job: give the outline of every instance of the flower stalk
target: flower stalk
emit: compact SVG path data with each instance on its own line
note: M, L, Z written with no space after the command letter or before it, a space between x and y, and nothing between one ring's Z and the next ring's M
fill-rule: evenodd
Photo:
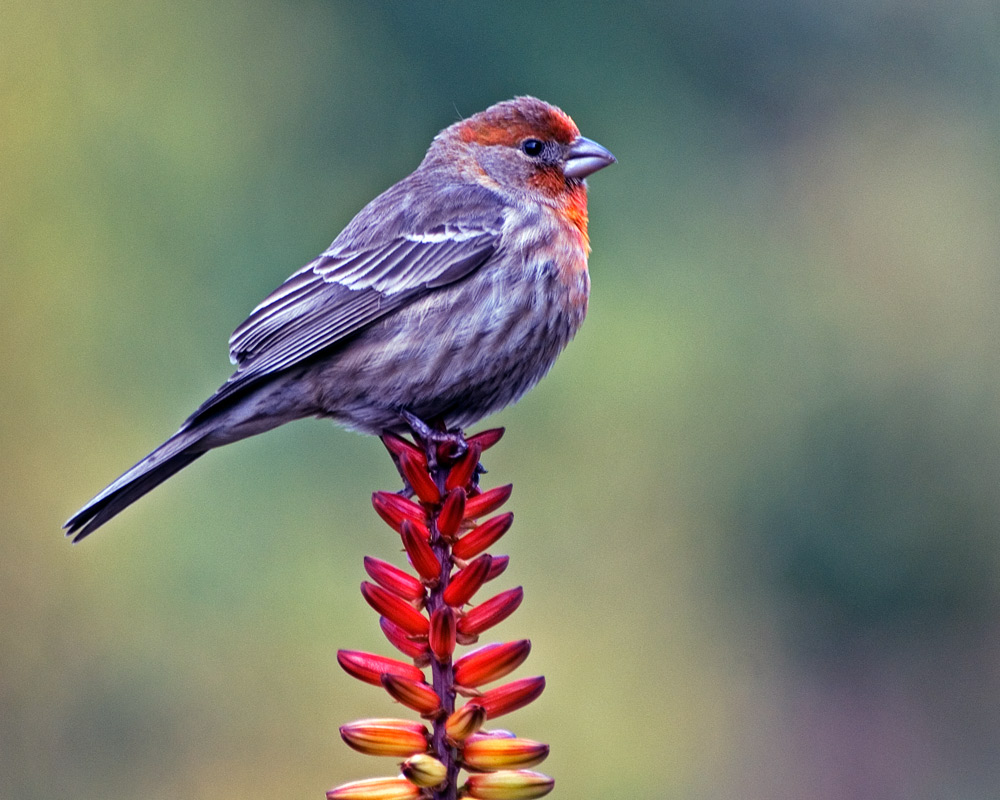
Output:
M544 677L523 678L485 691L482 687L507 675L522 664L531 650L528 639L488 644L466 654L456 653L457 648L477 643L479 636L511 615L524 599L521 587L509 588L479 602L476 597L485 584L505 572L509 558L485 553L512 527L512 513L493 515L511 497L510 484L483 491L478 488L481 455L500 440L504 429L491 429L462 440L460 434L442 434L439 439L415 443L391 433L382 438L412 497L377 491L372 498L374 510L399 535L411 572L371 556L363 564L370 580L360 584L363 597L378 614L383 633L405 660L359 651L339 650L338 663L354 678L381 687L402 706L419 714L423 721L378 717L349 723L340 729L344 741L358 752L402 758L399 777L366 779L338 786L327 793L328 800L455 800L465 797L501 800L540 797L552 790L553 779L529 769L547 757L549 745L482 728L488 721L531 703L544 690Z

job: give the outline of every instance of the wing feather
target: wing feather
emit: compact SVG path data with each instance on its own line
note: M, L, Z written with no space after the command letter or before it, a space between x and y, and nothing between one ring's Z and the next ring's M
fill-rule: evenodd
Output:
M238 373L254 374L282 369L332 344L420 294L452 283L473 271L493 254L497 246L498 231L481 231L479 236L458 242L427 243L401 239L360 257L356 254L342 261L330 256L321 257L306 270L297 273L257 307L230 339L230 355L238 365Z

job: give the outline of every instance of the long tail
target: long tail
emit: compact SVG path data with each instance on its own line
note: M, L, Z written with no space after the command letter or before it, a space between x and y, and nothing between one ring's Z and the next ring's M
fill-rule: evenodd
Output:
M69 519L64 525L67 536L72 536L74 542L78 542L144 495L204 454L209 448L202 443L206 431L193 429L183 429L165 442L113 482Z

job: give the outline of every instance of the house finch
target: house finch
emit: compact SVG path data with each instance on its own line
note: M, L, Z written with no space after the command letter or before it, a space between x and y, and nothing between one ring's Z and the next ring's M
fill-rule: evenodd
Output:
M259 305L230 337L230 355L237 368L229 380L191 415L177 433L116 480L66 522L67 534L79 540L207 451L303 417L325 417L349 428L375 435L429 421L447 430L458 430L517 400L547 372L584 319L589 295L586 176L616 161L607 149L581 135L570 117L559 109L532 97L520 97L495 105L438 133L418 169L369 203L318 258L291 276Z

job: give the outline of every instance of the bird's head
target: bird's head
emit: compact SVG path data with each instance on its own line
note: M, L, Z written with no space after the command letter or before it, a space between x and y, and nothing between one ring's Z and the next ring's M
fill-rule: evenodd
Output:
M437 136L429 154L458 159L461 167L474 169L481 178L504 189L516 191L535 190L552 197L560 197L582 183L585 177L617 160L606 148L582 136L572 119L559 108L532 97L522 96L500 103L452 125Z

